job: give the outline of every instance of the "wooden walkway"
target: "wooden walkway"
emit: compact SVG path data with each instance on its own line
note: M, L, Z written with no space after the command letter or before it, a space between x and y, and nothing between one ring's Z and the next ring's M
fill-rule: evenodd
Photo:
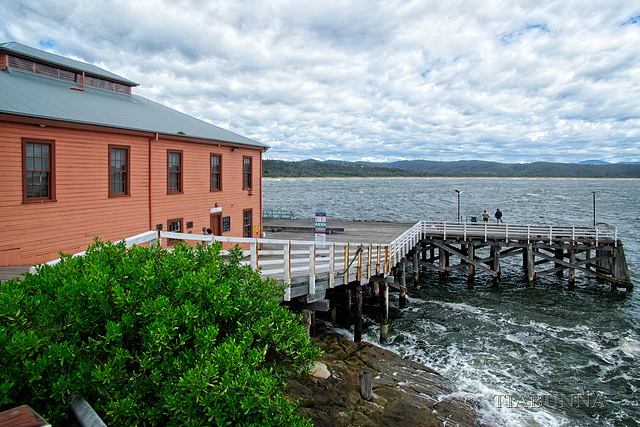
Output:
M221 242L224 251L239 245L245 254L242 263L258 270L262 276L273 278L283 284L285 291L284 300L293 309L300 309L309 325L312 311L337 311L330 307L329 296L339 294L348 307L355 303L358 321L354 330L354 340L359 341L362 330L362 301L363 287L370 286L372 296L380 298L380 341L384 343L388 334L389 302L388 293L391 287L400 292L399 305L404 308L407 290L406 278L412 274L415 283L419 283L421 270L434 269L445 275L454 269L465 269L471 279L478 271L489 276L498 284L501 273L501 260L517 255L522 257L522 265L530 286L534 286L536 276L553 273L563 277L566 271L569 287L576 283L576 271L609 283L612 289L620 288L628 290L633 289L622 246L615 227L591 227L501 224L489 223L456 223L421 221L413 225L380 223L343 223L342 232L326 236L326 243L318 244L312 239L313 234L308 228L297 225L281 226L280 231L268 234L280 237L310 236L309 240L264 238L259 239L187 234L162 231L149 231L123 240L127 246L159 243L169 239L180 239L193 243L211 244L215 241ZM55 264L60 260L54 260L47 264Z
M632 288L622 245L615 227L594 227L496 224L492 223L457 223L422 221L409 227L404 223L396 232L407 226L403 232L389 242L383 230L386 223L347 223L344 234L340 233L328 237L326 243L321 245L312 240L276 239L269 238L257 239L150 231L125 239L127 245L151 243L168 238L197 242L211 243L214 239L229 248L239 244L245 251L245 263L260 271L263 276L274 278L287 286L285 300L302 296L309 301L323 298L324 290L355 281L366 284L373 277L386 277L399 269L404 270L407 263L412 265L415 278L424 267L444 272L465 267L471 277L479 270L499 280L501 259L517 255L522 256L523 267L532 286L536 276L552 273L561 275L565 270L569 271L569 281L572 285L577 271L611 283L612 288ZM346 230L354 224L360 225L359 237L368 236L367 241L339 241L343 237L354 238L354 233ZM388 241L380 243L371 243L376 238ZM269 235L287 235L283 230ZM399 274L399 279L403 281L404 275Z

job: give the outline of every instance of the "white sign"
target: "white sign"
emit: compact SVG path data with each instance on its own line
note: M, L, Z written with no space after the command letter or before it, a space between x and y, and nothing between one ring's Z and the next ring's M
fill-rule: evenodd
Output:
M326 222L327 224L326 216L326 212L316 212L315 221L315 244L319 246L324 247L326 240Z
M210 208L210 213L222 212L222 208L220 207Z

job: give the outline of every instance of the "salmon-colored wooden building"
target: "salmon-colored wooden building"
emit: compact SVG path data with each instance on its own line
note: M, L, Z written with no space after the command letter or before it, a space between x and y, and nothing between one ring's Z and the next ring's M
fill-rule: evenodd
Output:
M261 229L261 197L262 155L267 146L166 107L131 93L136 83L94 66L12 42L0 44L0 248L0 265L37 264L57 258L59 252L74 253L84 250L96 236L103 240L114 241L160 227L165 230L202 234L204 228L211 228L214 234L241 237L259 237Z

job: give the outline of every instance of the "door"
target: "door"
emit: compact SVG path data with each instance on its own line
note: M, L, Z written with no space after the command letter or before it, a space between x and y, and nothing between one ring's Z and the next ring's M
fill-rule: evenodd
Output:
M210 227L214 235L218 236L222 235L221 213L215 213L210 215Z

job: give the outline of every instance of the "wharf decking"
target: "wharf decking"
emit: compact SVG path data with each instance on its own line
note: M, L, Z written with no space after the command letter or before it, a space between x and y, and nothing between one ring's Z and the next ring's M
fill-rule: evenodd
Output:
M562 275L565 270L569 271L569 283L574 284L576 271L609 282L612 288L632 288L622 245L615 227L604 226L590 227L582 226L522 225L487 223L455 223L431 221L421 221L415 224L379 222L331 221L329 225L337 231L327 235L325 244L318 244L314 241L313 220L291 220L265 219L262 224L267 236L261 239L240 238L151 231L126 239L127 245L150 243L169 237L194 242L220 241L228 248L238 244L245 250L245 263L259 270L263 276L271 277L286 284L285 300L302 297L309 302L324 298L325 290L353 282L368 283L371 278L384 278L395 273L399 282L404 285L406 267L410 268L416 281L422 269L434 269L444 274L455 269L467 269L470 278L479 270L488 274L498 281L501 273L500 261L508 256L521 255L526 276L532 286L536 276L552 273ZM5 281L11 274L18 275L27 270L24 266L0 267L0 276Z

